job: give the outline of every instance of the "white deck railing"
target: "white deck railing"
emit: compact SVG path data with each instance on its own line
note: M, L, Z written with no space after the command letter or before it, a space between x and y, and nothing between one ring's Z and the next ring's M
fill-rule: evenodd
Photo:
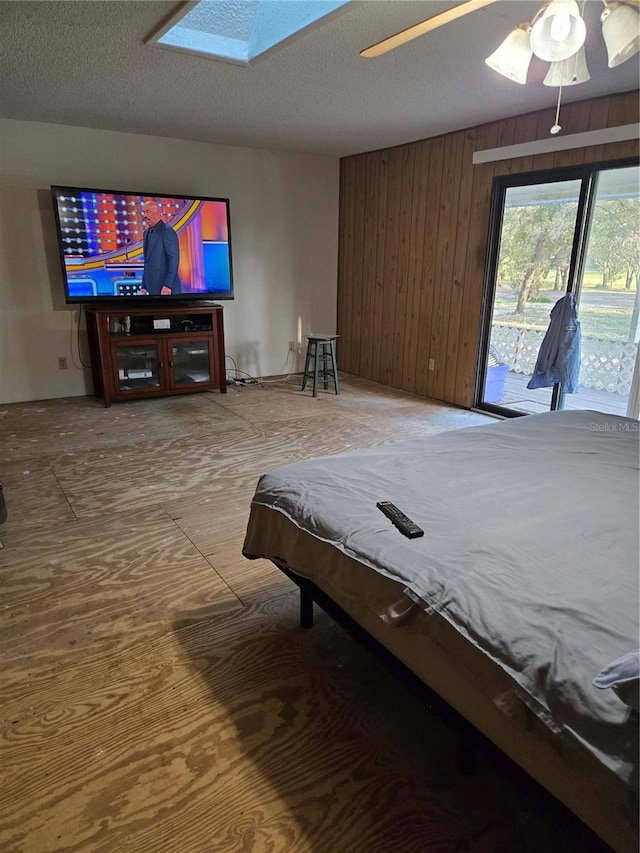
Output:
M627 342L606 340L582 335L580 383L581 386L625 395L629 394L638 344ZM509 366L509 371L532 375L545 331L494 323L491 330L491 344L494 348L500 362Z

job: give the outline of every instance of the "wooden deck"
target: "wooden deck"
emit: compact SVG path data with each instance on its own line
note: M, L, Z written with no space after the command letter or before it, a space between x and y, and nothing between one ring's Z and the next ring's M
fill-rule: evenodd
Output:
M548 411L551 398L552 388L545 388L533 390L528 390L526 386L530 379L530 375L526 375L508 372L506 376L504 391L500 404L515 410L532 414ZM628 396L623 397L615 393L580 387L576 394L567 394L564 399L564 409L577 410L587 410L591 409L602 412L626 416Z

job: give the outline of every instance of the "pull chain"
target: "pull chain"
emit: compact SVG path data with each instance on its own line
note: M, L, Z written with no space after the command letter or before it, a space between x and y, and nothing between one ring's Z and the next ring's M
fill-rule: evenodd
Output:
M560 132L562 128L559 123L560 105L561 101L562 87L562 83L559 88L558 100L557 105L555 121L554 125L550 129L550 133L554 135Z

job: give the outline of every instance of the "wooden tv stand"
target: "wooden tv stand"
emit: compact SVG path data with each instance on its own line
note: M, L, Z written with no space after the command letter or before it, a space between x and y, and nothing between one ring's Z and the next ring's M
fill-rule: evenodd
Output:
M220 304L191 304L164 306L135 306L116 304L85 307L95 395L103 399L107 408L114 401L206 391L217 389L226 394L226 385L223 310Z

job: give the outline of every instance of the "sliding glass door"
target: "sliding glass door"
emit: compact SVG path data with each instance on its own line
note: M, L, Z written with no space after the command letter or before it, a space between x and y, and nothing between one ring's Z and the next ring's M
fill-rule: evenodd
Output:
M640 335L640 304L638 294L640 200L640 171L637 165L615 165L607 169L584 167L545 174L496 178L494 189L484 301L483 333L476 394L477 407L510 415L526 414L565 408L586 408L621 414L627 414ZM556 302L569 293L575 297L582 334L579 388L567 394L560 383L536 389L527 388Z
M626 415L640 336L640 292L637 279L640 256L639 234L640 218L639 168L634 166L599 172L594 190L594 200L586 246L585 261L578 280L579 308L582 336L580 384L577 393L563 396L564 408L592 409Z

